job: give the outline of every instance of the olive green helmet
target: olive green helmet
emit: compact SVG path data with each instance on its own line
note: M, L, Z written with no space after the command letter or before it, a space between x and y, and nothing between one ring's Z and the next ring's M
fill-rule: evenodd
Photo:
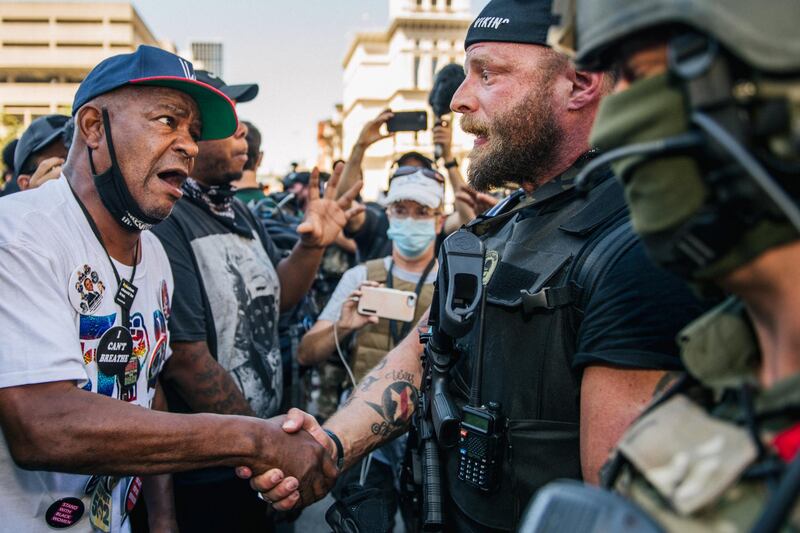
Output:
M576 61L579 67L592 70L603 70L609 67L616 47L634 34L669 25L683 25L712 36L739 58L758 70L775 73L800 72L800 0L560 0L554 4L566 4L567 8L554 5L556 12L562 10L561 35L574 36L572 44L577 50Z

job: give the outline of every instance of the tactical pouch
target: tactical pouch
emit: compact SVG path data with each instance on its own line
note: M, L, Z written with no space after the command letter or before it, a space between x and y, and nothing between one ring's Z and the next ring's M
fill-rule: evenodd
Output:
M328 524L332 529L334 533L384 533L391 532L393 528L393 517L387 502L395 497L390 491L374 488L366 488L357 484L350 484L342 492L342 498L338 499L327 511L325 517Z

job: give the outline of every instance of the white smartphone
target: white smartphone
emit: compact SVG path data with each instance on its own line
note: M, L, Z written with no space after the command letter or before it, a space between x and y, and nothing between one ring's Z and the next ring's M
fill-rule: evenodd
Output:
M417 295L413 292L381 287L363 287L361 290L362 294L359 300L357 310L360 314L405 322L409 322L414 319Z

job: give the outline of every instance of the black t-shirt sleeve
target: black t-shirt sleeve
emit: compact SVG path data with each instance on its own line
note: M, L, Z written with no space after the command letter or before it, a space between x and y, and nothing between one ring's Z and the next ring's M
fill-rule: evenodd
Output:
M623 368L677 370L683 369L675 337L683 327L702 313L704 308L681 279L653 264L647 256L641 243L637 242L603 275L586 305L585 314L578 333L578 346L572 364L578 370L594 364L608 365Z
M177 223L174 215L153 227L152 231L160 240L168 256L173 273L174 283L174 292L168 326L170 331L171 341L207 341L207 326L205 314L205 308L200 275L197 271L191 248L186 236Z

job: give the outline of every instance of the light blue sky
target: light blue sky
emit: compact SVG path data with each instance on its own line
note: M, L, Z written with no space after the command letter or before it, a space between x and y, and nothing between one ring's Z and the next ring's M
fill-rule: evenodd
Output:
M313 158L316 154L316 121L330 116L335 103L341 100L341 63L350 37L355 31L381 29L387 25L389 0L133 0L134 6L157 37L175 42L179 49L187 49L191 41L218 40L224 43L224 80L230 84L252 82L261 84L258 98L239 107L240 117L255 123L263 134L266 169L284 174L291 160ZM483 7L489 0L472 0L473 14Z

